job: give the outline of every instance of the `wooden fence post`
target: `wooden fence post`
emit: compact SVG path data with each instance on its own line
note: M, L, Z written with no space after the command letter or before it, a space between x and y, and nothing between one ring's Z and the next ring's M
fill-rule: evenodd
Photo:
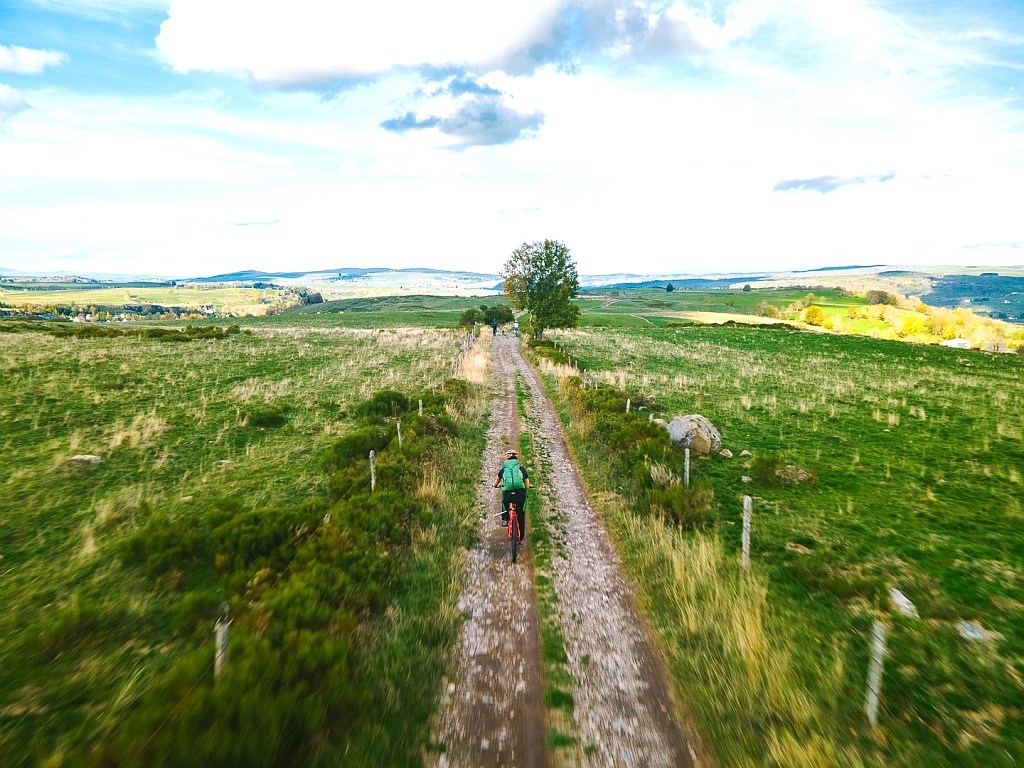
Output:
M877 726L877 719L883 670L883 662L886 651L886 628L882 622L875 620L873 624L873 631L871 655L867 685L866 704L866 713L871 726Z
M687 488L690 483L690 449L685 447L684 452L684 484Z
M402 441L401 424L399 420L397 423L397 433L399 448L403 447L402 446Z
M376 481L375 460L375 451L371 449L369 456L370 467L371 473L371 491L375 490Z
M750 496L743 496L743 503L744 508L743 515L742 542L742 567L749 570L750 562L750 536L752 505L752 500Z
M631 402L630 398L627 398L626 407L626 413L629 413L631 408Z
M418 404L419 402L418 409L418 414L421 418L422 417L423 413L423 406L422 399L419 399Z

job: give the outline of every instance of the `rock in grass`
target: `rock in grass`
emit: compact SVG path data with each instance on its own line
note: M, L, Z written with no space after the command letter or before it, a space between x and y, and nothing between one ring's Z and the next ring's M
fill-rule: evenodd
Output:
M986 641L995 639L1001 637L999 633L990 631L985 629L975 622L961 621L956 624L956 628L961 636L965 639L976 641Z
M722 444L720 433L708 419L699 415L678 416L667 424L660 420L661 424L667 429L674 448L680 451L687 448L694 454L698 456L707 456L720 450Z
M750 483L752 482L752 478L745 475L741 477L741 481L744 483Z
M740 456L743 457L747 457L752 456L752 453L748 450L744 449L746 450L741 451Z
M718 455L724 458L732 458L733 456L732 452L727 449L722 449Z
M99 456L85 454L87 455L75 455L66 460L69 465L84 468L93 467L99 464L103 460Z
M895 610L905 616L915 618L919 618L918 611L912 602L898 589L892 588L889 591L891 604Z

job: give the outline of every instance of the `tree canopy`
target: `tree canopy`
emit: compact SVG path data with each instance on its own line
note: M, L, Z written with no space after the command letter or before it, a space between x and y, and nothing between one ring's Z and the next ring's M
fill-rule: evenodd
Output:
M551 240L524 243L514 250L502 271L505 295L518 310L529 310L531 317L531 331L538 338L545 329L574 327L578 325L580 310L571 300L578 295L579 286L577 269L568 249L562 242Z

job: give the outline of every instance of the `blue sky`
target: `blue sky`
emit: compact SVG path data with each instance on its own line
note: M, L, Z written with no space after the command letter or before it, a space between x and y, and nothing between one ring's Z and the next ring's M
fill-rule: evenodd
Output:
M53 273L96 272L196 275L241 268L286 269L350 266L425 266L495 271L519 242L553 236L568 243L584 273L761 270L864 263L1024 265L1024 4L1018 0L861 2L857 0L737 0L733 2L550 0L357 3L352 2L205 0L9 0L0 6L0 267Z

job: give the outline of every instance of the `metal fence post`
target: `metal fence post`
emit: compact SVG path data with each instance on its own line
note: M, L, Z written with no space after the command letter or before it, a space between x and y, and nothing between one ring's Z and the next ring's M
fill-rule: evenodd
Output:
M369 456L370 467L371 475L371 491L375 490L376 481L375 458L375 451L371 449Z

